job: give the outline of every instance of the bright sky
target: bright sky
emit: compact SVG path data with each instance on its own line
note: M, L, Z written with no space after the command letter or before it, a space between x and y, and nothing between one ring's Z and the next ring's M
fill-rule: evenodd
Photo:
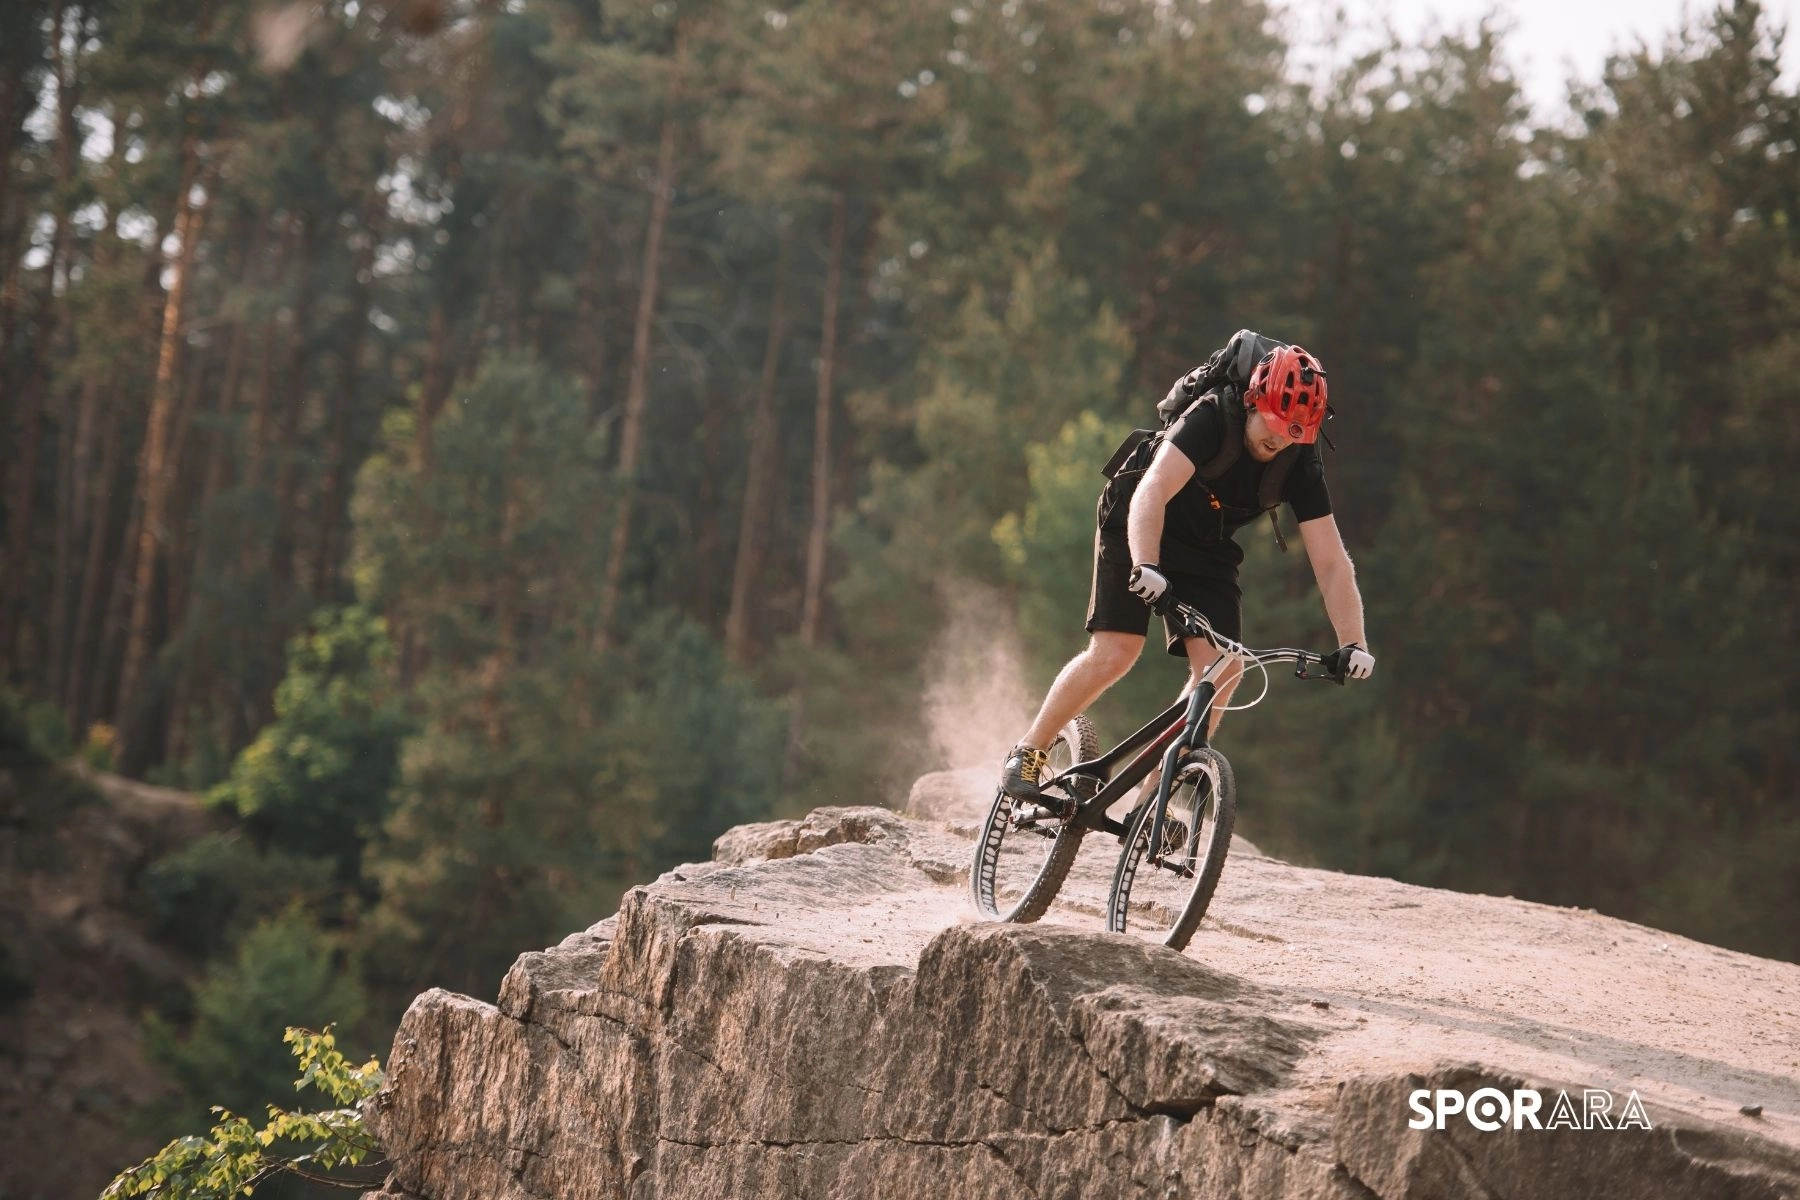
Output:
M1342 6L1354 26L1375 25L1386 18L1406 40L1416 40L1434 27L1446 31L1472 30L1483 15L1496 12L1512 21L1504 44L1525 91L1541 117L1549 118L1563 109L1568 79L1597 80L1607 54L1632 48L1642 41L1659 50L1688 15L1703 16L1717 6L1705 0L1336 0L1289 0L1301 42L1318 45L1328 12ZM1764 0L1764 8L1774 22L1789 29L1782 56L1788 81L1800 74L1800 0ZM1342 62L1348 48L1340 46L1324 52Z

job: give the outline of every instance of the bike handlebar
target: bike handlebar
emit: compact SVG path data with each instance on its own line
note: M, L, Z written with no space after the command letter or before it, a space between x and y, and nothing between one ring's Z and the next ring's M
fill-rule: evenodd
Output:
M1161 615L1173 617L1187 635L1205 638L1224 655L1258 663L1293 662L1297 664L1295 674L1297 678L1323 678L1342 685L1347 681L1348 656L1344 647L1327 654L1288 648L1256 651L1217 632L1206 617L1195 608L1165 593L1164 597L1152 607ZM1315 665L1323 668L1322 674L1309 674L1306 667Z

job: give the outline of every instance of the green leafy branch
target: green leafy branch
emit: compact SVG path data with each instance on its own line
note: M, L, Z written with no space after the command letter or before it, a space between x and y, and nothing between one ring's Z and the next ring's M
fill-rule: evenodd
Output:
M338 1049L330 1026L319 1032L291 1027L283 1035L302 1068L296 1091L310 1087L330 1097L339 1107L320 1112L300 1113L269 1105L267 1124L259 1128L249 1119L214 1106L219 1119L206 1136L189 1135L173 1140L154 1156L118 1175L101 1195L101 1200L154 1196L158 1200L220 1200L248 1194L273 1175L290 1174L315 1183L358 1189L368 1189L370 1181L333 1175L333 1171L380 1159L380 1146L367 1129L358 1104L376 1093L385 1078L377 1058L352 1066Z

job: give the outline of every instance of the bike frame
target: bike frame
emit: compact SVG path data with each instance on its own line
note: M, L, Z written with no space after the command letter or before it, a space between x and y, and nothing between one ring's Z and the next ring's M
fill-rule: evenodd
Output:
M1329 656L1293 649L1254 651L1215 632L1200 612L1176 600L1169 611L1220 651L1219 657L1205 669L1195 687L1113 749L1093 759L1075 764L1045 785L1081 778L1104 780L1098 791L1086 801L1079 800L1070 823L1086 828L1103 830L1124 839L1128 825L1105 815L1119 799L1142 782L1159 762L1162 770L1154 802L1158 806L1151 833L1152 863L1160 860L1161 838L1178 762L1184 751L1207 748L1210 710L1218 691L1218 680L1229 664L1295 662L1297 678L1318 678L1305 673L1309 664L1327 665ZM1339 670L1324 677L1343 683Z
M1096 758L1073 765L1050 783L1083 777L1107 781L1094 796L1080 803L1074 821L1124 837L1126 824L1105 815L1117 801L1143 781L1160 761L1162 772L1156 801L1165 809L1172 785L1175 764L1185 750L1207 747L1207 718L1218 689L1217 677L1233 659L1223 655L1208 667L1195 687L1113 749ZM1163 813L1159 811L1155 835L1160 838Z

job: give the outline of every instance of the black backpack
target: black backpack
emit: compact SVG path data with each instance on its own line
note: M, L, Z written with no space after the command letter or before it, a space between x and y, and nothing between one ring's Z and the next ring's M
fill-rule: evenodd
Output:
M1247 416L1243 395L1258 361L1283 343L1243 328L1201 365L1177 380L1157 407L1162 429L1134 429L1101 470L1110 481L1146 470L1168 428L1199 404L1216 403L1224 419L1225 432L1219 452L1206 463L1196 464L1196 475L1208 485L1223 476L1244 452L1243 433ZM1303 447L1294 444L1281 452L1265 468L1258 487L1258 507L1269 514L1278 545L1285 552L1287 548L1276 513L1287 475Z
M1286 344L1242 328L1220 349L1214 352L1204 363L1177 381L1156 408L1165 429L1186 412L1195 400L1211 392L1229 389L1235 392L1240 404L1258 362L1269 353Z

